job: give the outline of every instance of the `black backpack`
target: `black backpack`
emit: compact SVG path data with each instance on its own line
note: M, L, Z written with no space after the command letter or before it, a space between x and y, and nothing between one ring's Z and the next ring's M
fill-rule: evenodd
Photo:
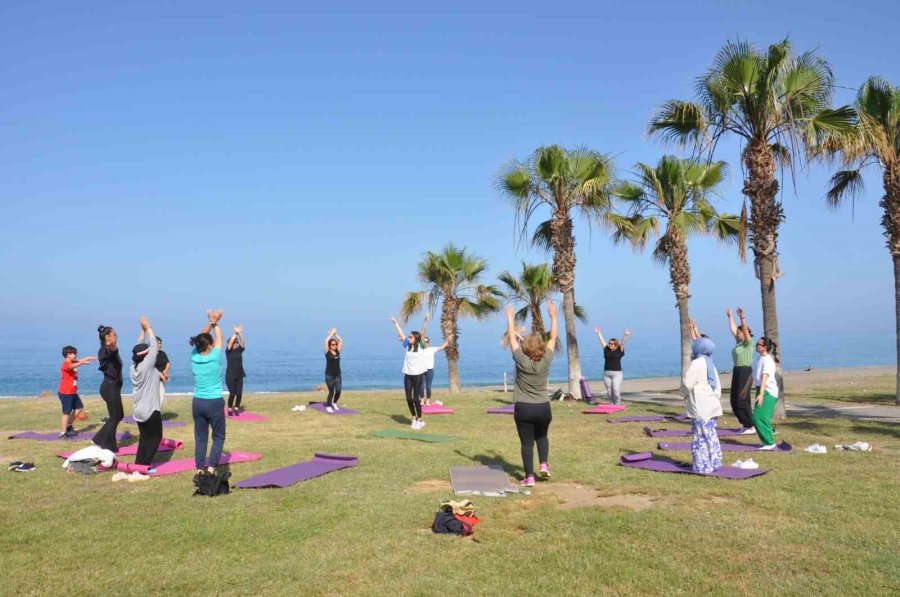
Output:
M203 471L198 473L193 477L193 482L195 489L194 495L203 495L213 497L219 495L228 494L230 491L228 480L231 476L231 472L213 473Z
M465 535L472 535L473 530L471 525L457 519L452 512L440 511L436 513L432 527L433 533Z

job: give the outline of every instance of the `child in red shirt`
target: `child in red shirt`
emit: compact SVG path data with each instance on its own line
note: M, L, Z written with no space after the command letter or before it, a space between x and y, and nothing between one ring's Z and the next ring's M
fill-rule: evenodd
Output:
M63 361L60 368L61 377L58 389L58 396L62 406L61 429L59 438L68 438L75 435L73 424L76 417L83 409L83 404L78 394L77 386L78 372L78 367L96 360L96 357L91 356L78 360L76 347L67 346L62 349Z

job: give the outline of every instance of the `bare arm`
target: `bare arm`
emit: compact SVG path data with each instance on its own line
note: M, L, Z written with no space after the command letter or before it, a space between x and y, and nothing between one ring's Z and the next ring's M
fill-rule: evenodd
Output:
M329 343L336 331L336 328L331 328L327 333L324 342L324 352L329 352Z
M748 326L746 322L744 311L741 307L738 307L737 312L740 322L741 326L741 330L743 334L745 341L749 341L751 337L750 331Z
M598 338L601 345L604 349L607 347L607 343L602 334L602 332L599 326L597 326L594 330Z
M519 341L516 332L514 317L514 307L510 304L507 308L507 336L510 348L512 353L515 353L520 347Z
M402 342L406 337L406 336L403 330L396 319L391 314L390 319L395 327L400 341Z
M97 357L93 356L89 356L70 363L68 368L71 370L77 369L79 367L97 360Z
M547 350L551 351L555 350L558 334L558 320L556 307L554 302L551 299L547 304L548 313L551 321L550 336L547 343Z
M214 329L215 347L221 350L223 343L223 338L221 330L218 324L222 316L222 310L220 309L217 311L208 310L207 313L209 320L206 326L202 329L202 333L209 333Z
M699 331L693 318L691 318L689 322L691 338L693 341L701 337L700 331Z
M423 338L427 336L427 329L428 323L430 319L430 313L426 312L424 316L424 317L421 329L421 335Z
M436 348L436 352L438 352L446 349L452 341L454 337L452 334L445 340L443 344Z
M729 325L730 332L736 339L737 335L738 328L735 324L732 314L732 310L730 308L726 308L726 314Z
M228 341L227 344L227 350L233 350L237 337L235 336L231 336Z
M758 406L762 405L763 401L764 393L769 376L768 373L763 373L761 377L760 387L758 389L756 400L756 405Z
M631 334L631 330L626 328L623 333L622 339L620 343L620 347L623 352L624 352L625 345L627 341Z
M169 373L171 366L171 362L167 362L165 367L163 371L161 373L160 371L160 376L163 381L168 381L169 379Z
M338 343L337 348L339 352L342 351L343 347L343 342L341 336L337 334L336 330L334 336Z

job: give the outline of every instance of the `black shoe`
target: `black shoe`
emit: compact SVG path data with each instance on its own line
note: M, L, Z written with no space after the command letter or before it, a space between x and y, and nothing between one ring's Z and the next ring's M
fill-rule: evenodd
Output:
M8 470L11 471L26 463L24 463L20 461L15 461L8 464Z

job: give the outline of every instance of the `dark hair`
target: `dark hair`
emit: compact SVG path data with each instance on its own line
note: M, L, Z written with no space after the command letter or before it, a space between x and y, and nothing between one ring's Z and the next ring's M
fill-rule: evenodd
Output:
M161 337L160 336L156 336L156 339L158 343L161 343L163 341Z
M419 348L421 341L421 336L420 332L416 331L412 331L410 334L413 338L414 341L407 346L407 351L412 350L413 352L417 352Z
M777 345L774 341L767 337L764 336L759 338L758 342L763 342L764 346L766 349L767 354L772 356L776 363L780 362L780 361L777 355Z
M190 345L195 348L201 353L205 352L214 342L211 334L207 333L201 333L196 336L190 338Z
M62 348L62 355L65 359L69 354L77 354L77 350L74 346L68 345Z
M139 365L144 360L147 355L145 354L138 354L143 352L148 351L149 345L145 343L142 343L135 345L132 351L132 361L135 366Z
M109 333L113 331L113 327L101 325L98 327L98 331L99 339L101 347L105 345L106 339Z

